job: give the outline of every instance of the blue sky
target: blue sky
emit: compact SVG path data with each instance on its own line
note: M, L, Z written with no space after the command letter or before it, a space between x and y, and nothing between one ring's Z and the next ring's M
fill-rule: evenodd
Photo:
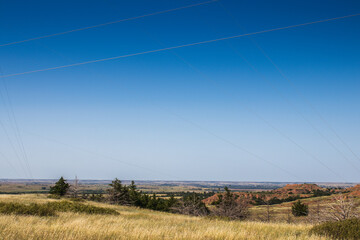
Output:
M0 178L26 178L30 176L22 148L23 143L32 178L56 178L62 175L69 178L106 179L117 177L121 179L278 181L360 181L360 160L355 155L360 156L359 63L360 16L223 41L68 68L1 78L0 89L4 97L0 99L0 119L4 127L0 129ZM249 1L220 0L223 7L217 2L87 30L1 47L0 66L4 75L52 67L169 47L246 33L360 13L360 1ZM154 1L135 0L131 1L0 1L0 45L31 38L189 5L203 2L194 0Z

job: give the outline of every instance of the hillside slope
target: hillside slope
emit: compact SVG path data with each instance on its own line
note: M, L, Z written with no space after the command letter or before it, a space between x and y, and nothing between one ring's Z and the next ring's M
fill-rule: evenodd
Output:
M233 193L241 197L238 199L244 199L250 202L251 202L253 198L260 198L264 200L269 200L273 198L281 199L285 199L289 197L294 196L304 197L304 198L312 196L312 192L317 190L321 191L325 191L326 189L320 187L315 184L287 184L287 185L281 188L269 191L263 192L235 192ZM204 203L208 204L212 204L213 202L218 200L219 198L218 199L219 194L216 194L212 196L203 200Z

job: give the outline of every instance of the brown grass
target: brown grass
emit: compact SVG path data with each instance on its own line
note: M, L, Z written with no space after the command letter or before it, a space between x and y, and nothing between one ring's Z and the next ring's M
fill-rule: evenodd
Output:
M117 206L113 206L97 203L90 203L97 206L110 207L115 209L121 214L117 216L90 215L71 213L59 213L58 217L17 216L7 215L0 215L0 239L18 240L25 239L75 239L79 240L104 239L194 239L200 240L217 239L223 239L270 240L277 239L281 240L304 239L316 240L325 239L317 236L311 236L309 233L312 225L298 224L274 223L246 222L228 221L186 216L152 211L128 207ZM39 203L57 200L46 199L45 196L27 195L1 195L0 201L31 202L35 202Z

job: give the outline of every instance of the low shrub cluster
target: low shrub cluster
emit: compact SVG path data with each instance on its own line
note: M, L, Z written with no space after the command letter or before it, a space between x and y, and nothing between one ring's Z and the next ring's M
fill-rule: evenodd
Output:
M347 239L351 240L360 239L360 219L348 219L346 220L334 222L328 222L317 225L312 228L311 233L328 237L335 239L343 240Z
M280 199L276 197L274 197L266 201L265 199L264 201L264 197L257 197L255 196L251 199L253 200L252 205L256 205L254 206L261 205L271 205L280 204L285 202L289 202L304 198L305 197L301 197L298 195L293 195L295 196L290 196L286 198Z
M59 202L51 202L43 204L39 204L33 203L29 204L15 203L9 202L11 203L0 202L0 214L7 214L24 215L47 216L55 216L57 212L70 212L90 214L97 214L116 215L120 215L116 210L109 208L98 207L90 205L79 203L77 202L61 201Z
M73 212L77 213L94 214L118 215L120 214L115 210L110 208L98 207L90 205L84 204L77 202L62 201L58 202L51 202L44 204L49 208L59 212Z
M55 214L55 210L49 206L45 204L39 204L33 203L29 204L13 203L9 202L11 203L0 202L0 214L8 214L25 215L46 216L54 216Z

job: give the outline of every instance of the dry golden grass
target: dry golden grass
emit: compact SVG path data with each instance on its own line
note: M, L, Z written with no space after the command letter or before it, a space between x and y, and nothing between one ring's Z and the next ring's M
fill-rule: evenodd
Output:
M277 239L281 240L302 239L320 240L325 238L308 235L311 225L278 223L244 222L217 220L164 213L128 207L106 205L106 204L90 203L99 206L103 206L115 208L120 214L119 216L89 215L70 213L59 213L58 217L15 216L11 215L0 215L0 239L12 239L16 240L27 239L75 239L79 240L84 239L88 240L95 239L198 239L236 239L257 240L266 239L270 240ZM46 199L45 196L38 195L0 195L0 201L35 202L40 203L53 200Z

